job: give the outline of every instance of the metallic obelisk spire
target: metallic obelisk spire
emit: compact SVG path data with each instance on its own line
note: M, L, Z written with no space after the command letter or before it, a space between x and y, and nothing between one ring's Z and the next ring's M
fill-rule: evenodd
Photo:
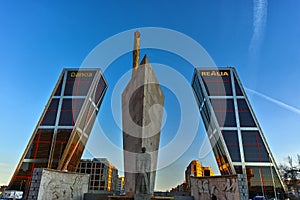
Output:
M140 32L138 31L137 30L134 34L134 42L133 57L133 64L132 75L134 74L139 65L140 49Z

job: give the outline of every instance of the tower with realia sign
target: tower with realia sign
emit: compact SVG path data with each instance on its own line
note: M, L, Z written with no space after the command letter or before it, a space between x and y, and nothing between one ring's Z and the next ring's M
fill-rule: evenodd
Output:
M285 186L281 178L277 165L265 138L262 130L251 106L247 96L238 77L236 70L232 67L215 69L211 68L197 68L194 73L192 85L199 108L200 113L220 171L222 175L241 174L245 174L247 177L249 193L249 199L259 194L270 198L272 197L282 199L284 194Z

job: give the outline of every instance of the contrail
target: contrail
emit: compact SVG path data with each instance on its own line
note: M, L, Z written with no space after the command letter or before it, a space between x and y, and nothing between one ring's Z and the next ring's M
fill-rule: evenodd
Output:
M300 109L294 107L280 101L270 97L258 92L248 88L244 88L249 92L255 94L263 98L280 106L283 108L284 108L295 113L300 114Z
M249 49L250 52L254 53L257 48L261 45L261 41L263 36L266 23L267 19L267 7L268 1L266 0L253 0L253 33L250 44Z

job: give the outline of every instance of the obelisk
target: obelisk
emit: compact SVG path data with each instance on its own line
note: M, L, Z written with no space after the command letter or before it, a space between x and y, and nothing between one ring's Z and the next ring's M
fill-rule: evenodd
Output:
M146 193L152 195L154 190L160 137L160 133L162 124L162 117L164 101L164 97L163 93L148 59L147 55L145 55L139 64L140 48L140 34L137 30L134 35L133 63L132 70L132 76L122 95L122 115L123 137L124 166L125 184L125 191L127 196L133 196L137 193ZM147 162L149 166L140 166ZM140 160L146 158L142 155L148 155L146 160ZM143 183L143 187L139 185L142 181ZM142 189L140 188L147 188L149 189Z

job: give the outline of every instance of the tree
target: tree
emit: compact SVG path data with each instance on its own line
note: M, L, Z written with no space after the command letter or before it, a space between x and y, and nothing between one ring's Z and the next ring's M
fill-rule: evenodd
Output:
M288 165L286 164L280 164L279 167L280 172L285 182L288 187L289 192L294 192L296 197L299 197L300 181L300 156L298 153L297 158L297 162L295 165L291 156L288 156Z

